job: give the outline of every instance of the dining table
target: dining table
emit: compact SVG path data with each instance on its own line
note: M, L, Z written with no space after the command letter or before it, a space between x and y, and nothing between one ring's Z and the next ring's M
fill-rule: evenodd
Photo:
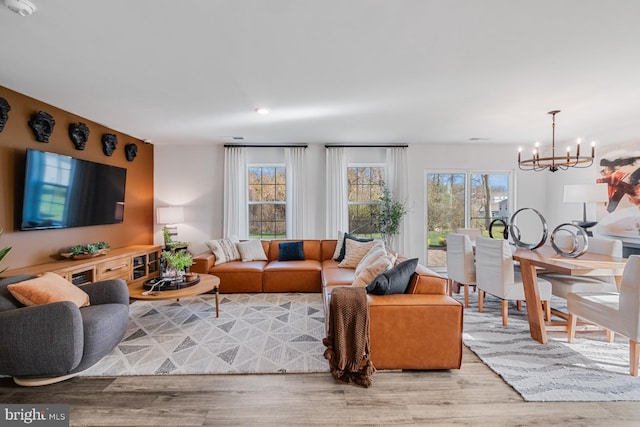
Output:
M547 331L547 323L544 318L537 281L537 276L540 271L576 276L614 276L619 290L626 259L590 253L586 253L574 258L562 256L555 251L551 245L546 244L536 249L530 249L519 247L512 248L512 256L515 261L519 262L524 289L527 313L531 337L544 345L548 342Z

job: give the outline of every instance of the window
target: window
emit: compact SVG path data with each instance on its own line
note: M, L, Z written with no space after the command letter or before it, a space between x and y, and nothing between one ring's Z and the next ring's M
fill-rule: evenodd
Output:
M511 173L459 172L449 172L447 173L427 173L427 265L431 267L441 267L446 266L446 234L454 231L458 228L479 228L485 236L489 236L489 227L492 220L497 219L508 221L510 216L512 196L511 191ZM501 231L496 228L493 236L501 236Z
M361 166L352 166L348 167L348 199L349 229L350 233L363 237L381 237L375 225L375 216L380 210L380 198L383 194L384 182L384 166L363 165Z
M286 181L285 166L249 166L248 171L249 197L249 232L250 238L264 238L273 239L286 238Z

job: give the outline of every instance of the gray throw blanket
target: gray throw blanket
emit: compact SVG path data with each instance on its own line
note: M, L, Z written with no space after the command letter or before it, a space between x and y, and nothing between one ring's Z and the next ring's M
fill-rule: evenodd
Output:
M331 372L334 378L349 383L354 383L366 387L371 386L371 379L376 370L369 358L370 354L369 343L369 313L365 289L361 287L338 287L332 290L329 311L329 327L328 336L323 340L323 344L327 347L324 356L329 362Z

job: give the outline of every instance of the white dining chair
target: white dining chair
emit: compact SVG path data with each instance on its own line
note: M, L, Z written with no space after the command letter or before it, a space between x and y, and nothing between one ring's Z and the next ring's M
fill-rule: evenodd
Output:
M447 245L447 275L453 284L460 285L464 286L464 303L465 307L469 307L469 286L476 287L476 272L473 247L469 235L453 233L448 233L446 237Z
M482 236L482 231L478 228L457 228L456 231L457 234L463 234L468 235L472 243L475 243L476 238L480 236Z
M609 341L612 341L615 333L622 335L629 339L630 349L629 353L630 375L638 377L638 367L640 352L640 255L631 255L626 264L623 274L620 292L582 292L570 293L566 296L569 315L567 333L568 342L573 342L578 318L597 324L610 331Z
M557 273L542 273L541 275L552 284L552 294L565 299L570 292L618 292L614 276L577 276L565 275ZM595 237L588 237L588 245L586 253L596 254L622 258L623 250L622 242L619 240ZM570 237L562 235L563 239L555 243L561 248L567 248L567 242L563 241Z
M502 299L502 325L507 327L508 309L508 300L518 301L525 300L524 286L520 272L515 270L510 247L508 241L482 237L478 237L476 241L476 282L478 290L478 311L483 312L483 301L485 292ZM537 278L540 299L542 302L546 319L550 320L551 283L542 278ZM531 306L526 309L539 309Z

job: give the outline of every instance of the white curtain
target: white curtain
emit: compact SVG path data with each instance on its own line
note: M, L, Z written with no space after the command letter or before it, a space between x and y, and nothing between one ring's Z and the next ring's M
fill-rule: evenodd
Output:
M295 147L293 148L285 148L286 186L286 232L287 238L294 239L303 239L308 237L307 235L305 213L306 200L305 167L305 147Z
M409 183L408 176L408 170L407 147L394 147L392 148L387 148L386 157L385 178L386 184L394 198L408 205L409 200L408 187ZM392 239L391 249L401 254L405 254L408 256L410 248L410 236L409 221L406 215L400 223L399 234Z
M246 147L225 147L224 170L224 227L223 231L225 237L236 236L241 239L246 239L249 237L248 228L248 198Z
M326 147L326 238L331 239L335 239L338 231L344 232L348 231L348 189L347 164L347 155L345 147Z

